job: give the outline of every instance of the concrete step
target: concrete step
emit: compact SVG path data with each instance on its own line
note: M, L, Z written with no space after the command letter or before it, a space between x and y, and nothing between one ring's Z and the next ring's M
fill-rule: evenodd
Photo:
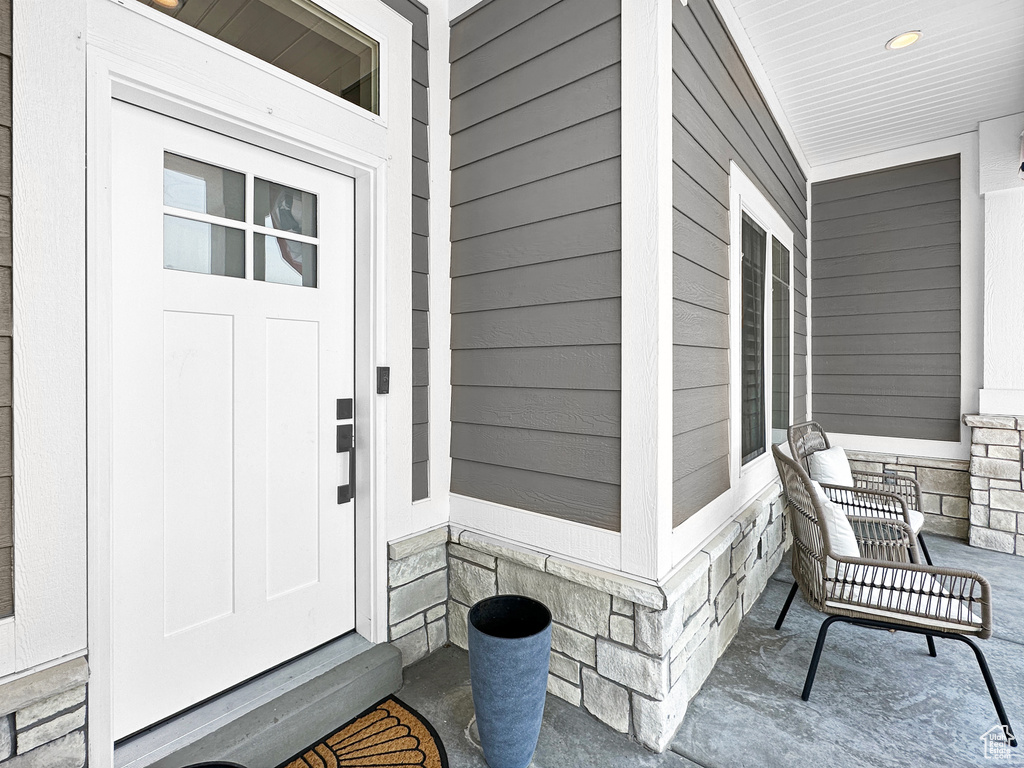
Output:
M389 644L375 645L352 633L115 746L114 768L182 768L191 764L219 760L238 763L249 768L273 768L340 726L382 698L397 691L402 685L401 653Z

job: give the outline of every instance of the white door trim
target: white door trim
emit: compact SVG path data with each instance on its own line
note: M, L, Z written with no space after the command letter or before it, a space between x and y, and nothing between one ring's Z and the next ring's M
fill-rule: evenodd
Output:
M296 99L314 107L320 118L336 106L334 121L287 118L289 112L267 104L276 96L288 101L291 76L266 71L255 76L281 88L273 93L245 86L247 60L211 46L210 57L218 60L224 77L212 84L193 72L171 67L175 54L153 43L154 34L167 34L165 25L109 0L91 0L89 7L86 140L89 165L86 187L88 223L86 277L88 416L88 523L90 698L90 765L112 766L110 662L110 447L110 323L112 300L110 285L110 157L111 99L124 100L356 178L356 390L356 426L359 480L356 528L356 630L373 643L387 640L387 516L411 508L411 388L397 387L388 397L375 396L375 366L388 364L396 381L409 380L411 369L411 25L378 2L359 0L348 7L358 7L382 38L381 66L388 69L388 90L380 92L390 118L388 126L298 88ZM333 126L337 137L309 129L308 124ZM183 34L189 45L209 45L207 41ZM47 355L42 344L32 354Z

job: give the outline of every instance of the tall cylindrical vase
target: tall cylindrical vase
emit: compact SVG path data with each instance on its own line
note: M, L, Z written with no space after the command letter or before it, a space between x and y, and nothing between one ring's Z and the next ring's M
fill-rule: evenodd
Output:
M551 614L545 605L531 598L515 595L500 595L482 600L470 608L468 620L468 637L471 682L478 729L485 758L490 768L525 768L530 764L539 736L544 708L551 644Z

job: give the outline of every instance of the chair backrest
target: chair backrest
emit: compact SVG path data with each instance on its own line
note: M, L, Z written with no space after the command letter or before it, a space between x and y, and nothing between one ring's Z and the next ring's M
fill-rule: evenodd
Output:
M809 458L812 454L822 450L831 448L826 432L817 422L809 421L792 425L787 429L788 442L792 456L806 472L810 472Z
M809 476L799 462L786 455L777 445L772 445L772 451L783 486L784 494L790 506L794 537L793 552L793 574L806 599L813 604L820 605L825 600L826 555L831 549L826 528L821 522L823 513Z

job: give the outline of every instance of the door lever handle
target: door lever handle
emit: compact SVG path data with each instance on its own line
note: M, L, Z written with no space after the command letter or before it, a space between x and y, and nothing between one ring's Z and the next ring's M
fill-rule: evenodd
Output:
M348 484L338 486L338 505L352 501L354 497L356 458L354 442L354 433L353 424L337 425L337 453L349 453L349 467Z

